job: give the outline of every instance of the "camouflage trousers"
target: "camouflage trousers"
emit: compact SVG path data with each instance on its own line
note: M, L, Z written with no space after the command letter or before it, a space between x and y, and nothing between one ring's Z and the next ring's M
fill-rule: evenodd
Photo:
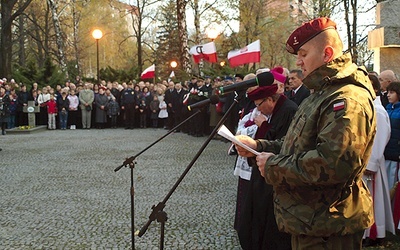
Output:
M292 235L292 250L325 250L360 250L362 247L362 239L364 231L358 232L358 233L341 236L319 237L315 237L303 235Z

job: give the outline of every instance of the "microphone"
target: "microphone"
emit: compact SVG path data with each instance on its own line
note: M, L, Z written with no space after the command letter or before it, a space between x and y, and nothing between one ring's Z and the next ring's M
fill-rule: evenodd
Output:
M274 81L274 77L272 73L270 72L265 72L258 74L255 78L237 83L226 86L221 87L218 89L220 95L223 95L230 92L244 90L250 87L257 86L265 86L272 85Z
M188 105L187 107L189 111L190 111L195 108L199 108L204 106L210 103L213 104L217 104L219 101L219 97L217 95L213 95L208 99L206 99L198 102L191 105Z

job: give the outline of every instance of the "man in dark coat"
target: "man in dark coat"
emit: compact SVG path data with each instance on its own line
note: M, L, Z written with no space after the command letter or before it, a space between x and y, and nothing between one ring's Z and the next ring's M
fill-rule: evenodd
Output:
M257 167L253 167L249 187L245 195L245 199L238 226L238 234L241 245L243 249L278 250L287 249L291 249L291 236L285 233L279 232L275 219L273 201L273 187L265 182ZM253 119L258 128L255 137L257 139L263 139L274 140L279 139L286 135L289 126L297 110L297 105L285 96L276 93L278 87L275 83L271 85L259 87L248 93L248 98L255 102L257 109L263 114ZM251 165L255 166L255 162Z
M172 108L174 115L174 123L173 127L177 126L179 124L183 121L183 109L185 106L183 103L184 97L188 92L182 88L182 87L181 83L176 83L175 86L175 90L172 94ZM176 132L180 132L180 128L179 127L176 131Z
M20 90L17 95L18 95L17 116L17 122L18 126L28 125L28 117L27 113L24 113L23 110L24 106L28 106L29 94L27 91L25 85L21 85Z
M168 130L172 129L174 125L174 116L175 116L173 107L173 103L175 88L175 84L173 81L169 81L168 86L168 88L165 92L164 101L165 101L167 105L167 109L168 115L166 127Z
M303 74L301 70L292 70L290 71L289 80L289 86L291 90L291 91L287 92L290 96L287 97L294 102L299 106L303 100L309 96L310 94L310 90L304 85L302 81L303 77Z
M124 112L125 113L125 117L126 129L132 129L134 128L135 120L135 111L138 106L138 102L135 91L134 91L132 82L129 82L128 85L127 89L124 90L121 95L121 108Z

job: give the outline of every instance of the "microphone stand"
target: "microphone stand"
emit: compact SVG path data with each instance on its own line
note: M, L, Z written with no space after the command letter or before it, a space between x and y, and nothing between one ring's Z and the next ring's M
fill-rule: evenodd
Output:
M136 163L135 161L137 157L157 143L166 137L180 127L189 120L196 115L202 111L199 108L197 111L180 123L170 130L163 136L132 157L126 159L123 163L123 164L114 169L114 173L115 172L119 171L122 167L127 166L129 166L131 170L130 172L131 184L130 188L131 204L131 233L132 249L135 249L134 230L134 188L133 167L134 169Z
M217 132L220 126L222 126L225 121L239 101L238 99L242 98L245 92L241 92L239 95L235 94L234 102L231 105L227 111L222 117L216 126L201 147L179 178L163 200L156 205L151 206L153 210L149 216L149 219L139 232L138 236L140 237L144 235L152 221L156 220L161 223L160 244L160 249L163 250L164 248L164 238L165 222L167 219L167 213L163 210L168 200L173 193L182 181L201 154Z

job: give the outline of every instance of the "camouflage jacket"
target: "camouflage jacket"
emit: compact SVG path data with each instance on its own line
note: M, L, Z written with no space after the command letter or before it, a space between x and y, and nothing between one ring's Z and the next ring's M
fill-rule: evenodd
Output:
M279 229L294 235L306 235L320 237L324 236L352 234L372 225L373 221L372 200L369 192L362 180L361 176L366 167L371 151L376 128L375 114L373 103L375 96L374 92L366 72L352 63L350 56L344 55L332 62L317 69L304 79L305 86L312 86L312 82L319 87L314 89L314 93L304 100L296 114L284 139L280 141L258 141L258 150L277 153L269 158L265 167L266 173L265 177L266 182L274 186L275 195L274 200L276 219Z

